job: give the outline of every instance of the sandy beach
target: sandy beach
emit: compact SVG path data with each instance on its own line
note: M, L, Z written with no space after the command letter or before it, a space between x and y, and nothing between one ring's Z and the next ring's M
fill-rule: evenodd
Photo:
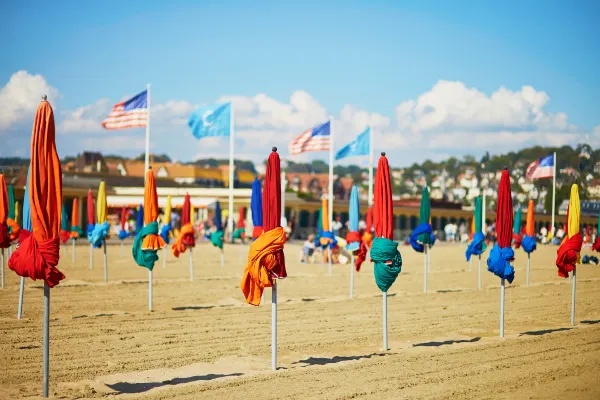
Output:
M499 338L499 279L483 268L483 290L477 290L477 261L470 272L462 245L436 244L431 253L431 271L428 275L428 293L423 294L423 257L408 247L400 246L405 265L389 293L389 351L382 351L381 293L375 285L371 262L355 275L354 299L349 299L349 265L334 265L332 277L320 262L307 265L299 263L300 244L288 244L286 250L289 277L279 283L278 334L279 370L270 371L271 319L270 288L265 293L265 303L258 307L246 305L239 286L248 246L230 245L225 248L226 267L221 268L219 251L209 244L200 242L193 252L195 280L190 282L188 252L176 259L169 253L165 269L160 259L154 270L154 312L148 312L148 270L135 265L128 241L121 258L117 240L108 244L108 285L103 282L102 250L95 250L93 270L89 270L89 248L86 241L76 247L76 263L71 262L70 245L66 256L62 249L59 267L68 278L51 292L51 347L50 394L56 398L197 399L352 399L456 398L600 399L600 265L578 266L576 326L570 327L571 286L568 280L558 277L554 264L556 247L542 247L532 254L531 287L525 286L526 253L516 249L516 280L506 289L506 338ZM0 398L34 397L41 395L42 367L42 317L43 283L26 280L23 320L16 319L20 278L6 268L6 289L0 291Z

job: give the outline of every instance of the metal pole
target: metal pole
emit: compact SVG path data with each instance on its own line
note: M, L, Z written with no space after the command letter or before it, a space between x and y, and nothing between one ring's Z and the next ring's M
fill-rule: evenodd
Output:
M505 294L505 280L503 277L501 280L501 300L500 321L500 337L504 337L504 314Z
M425 245L424 246L424 293L427 293L427 251L428 253L427 247L429 246Z
M530 286L530 253L528 253L528 257L526 278L526 282L527 286Z
M72 238L72 262L74 265L75 261L75 238Z
M1 265L2 263L1 270L1 288L4 289L4 272L5 258L4 253L5 251L3 247L1 250Z
M93 268L93 246L90 242L89 262L90 268L91 271Z
M153 309L153 271L151 270L149 270L149 295L148 299L149 303L149 311L152 311Z
M234 178L234 144L235 140L234 117L234 108L232 102L230 105L230 149L229 160L229 209L228 226L229 238L232 239L233 235L233 200Z
M145 145L145 154L144 177L146 172L149 168L150 144L150 115L151 101L150 88L150 84L147 84L147 122L146 126Z
M167 267L166 266L166 257L167 253L166 251L166 247L164 247L163 250L163 268Z
M481 290L482 288L482 280L481 261L481 255L478 255L478 289Z
M120 257L124 256L123 255L123 242L125 241L121 240L120 249Z
M18 319L21 319L22 315L23 302L24 296L24 286L25 278L21 276L20 285L19 303L18 306Z
M277 281L278 280L274 279L272 289L272 369L275 370L277 369Z
M104 270L104 280L106 284L108 280L107 267L107 257L106 240L104 240L103 243L103 252Z
M331 249L328 243L327 247L328 255L328 262L329 272L329 276L332 276L332 253Z
M383 292L383 297L382 295L383 301L383 349L387 351L389 349L388 345L388 341L387 320L387 292Z
M472 272L472 257L470 257L469 260L469 272Z
M368 204L370 207L373 203L373 166L374 162L373 151L373 136L374 134L372 126L370 126L369 139L369 167L368 174L369 178L368 195Z
M192 281L194 280L193 267L193 258L192 253L193 249L191 248L189 248L189 261L190 277L190 281Z
M575 314L576 294L576 267L572 272L572 296L571 317L571 325L575 327Z
M552 201L552 205L551 230L551 231L554 236L555 212L555 207L556 185L556 175L557 165L556 152L554 152L553 155L553 180Z
M329 197L328 201L329 205L328 215L329 225L329 229L333 232L333 202L334 198L333 189L333 178L334 156L334 120L332 116L330 116L330 137L329 160L329 178L328 191ZM332 264L331 249L328 244L329 272L329 276L332 276Z
M431 265L430 258L431 256L430 251L431 249L429 245L427 245L427 270L429 274L431 271Z
M47 283L44 281L44 301L43 334L43 397L48 398L49 386L49 325L50 303L50 289Z
M220 254L221 268L224 268L224 250L222 249L220 249Z
M351 254L350 273L350 299L354 298L353 297L354 277L354 263L355 263L353 254Z

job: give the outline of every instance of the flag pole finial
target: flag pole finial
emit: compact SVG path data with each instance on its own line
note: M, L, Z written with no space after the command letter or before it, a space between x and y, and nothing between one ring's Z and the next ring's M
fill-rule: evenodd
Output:
M277 152L277 147L272 147L272 151L275 152Z

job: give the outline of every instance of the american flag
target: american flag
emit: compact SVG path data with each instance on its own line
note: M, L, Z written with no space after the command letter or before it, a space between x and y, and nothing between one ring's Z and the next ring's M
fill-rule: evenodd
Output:
M330 122L328 121L304 132L299 136L290 142L289 147L289 152L291 155L300 154L304 152L325 151L330 150L331 141L330 130Z
M548 155L537 160L531 163L528 167L526 171L526 178L530 180L545 178L550 178L554 176L554 155Z
M146 127L148 123L147 90L140 93L128 100L115 104L112 110L105 120L101 123L105 129L112 130L122 129L138 127Z

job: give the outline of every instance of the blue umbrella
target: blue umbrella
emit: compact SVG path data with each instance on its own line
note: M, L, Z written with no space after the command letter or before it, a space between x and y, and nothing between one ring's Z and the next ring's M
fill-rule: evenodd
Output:
M223 229L220 201L216 201L215 211L215 215L213 221L217 231L222 231Z
M345 249L349 251L354 251L359 249L360 245L360 236L358 232L359 228L359 203L358 188L354 185L351 190L349 206L349 232L350 230L349 239L352 235L354 232L356 237L353 241L349 241Z
M254 229L253 232L253 239L256 239L262 232L263 221L262 206L262 200L261 185L259 180L256 177L253 182L252 188L251 201L251 212Z
M144 211L143 206L144 205L140 204L137 215L136 222L136 235L140 232L144 225Z
M22 228L29 231L32 231L32 227L30 207L29 190L30 171L28 168L26 188L25 189L22 216Z

